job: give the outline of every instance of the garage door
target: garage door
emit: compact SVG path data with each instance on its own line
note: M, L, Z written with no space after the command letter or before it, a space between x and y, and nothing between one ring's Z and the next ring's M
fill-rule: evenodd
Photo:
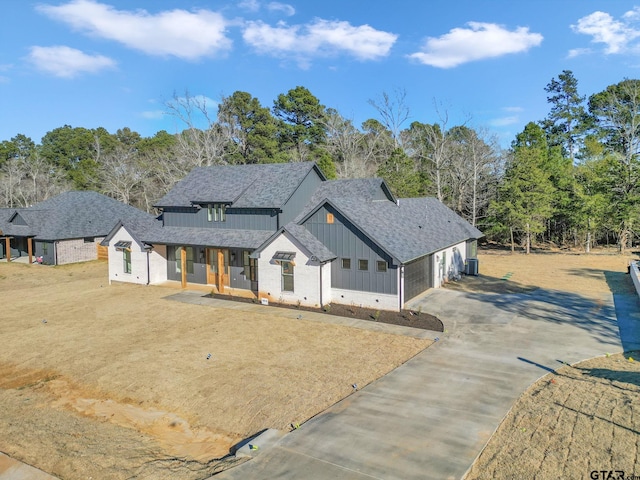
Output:
M428 289L433 287L432 282L432 255L428 255L417 260L405 265L404 280L404 287L405 295L404 301L406 302L416 296Z

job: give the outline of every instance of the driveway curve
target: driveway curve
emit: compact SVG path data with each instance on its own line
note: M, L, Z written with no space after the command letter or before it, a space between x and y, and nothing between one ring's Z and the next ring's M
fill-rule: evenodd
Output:
M393 371L313 418L273 446L242 465L217 475L215 479L377 479L392 480L459 479L463 477L517 398L538 378L565 363L573 363L595 356L622 351L617 315L622 320L640 325L638 300L636 296L626 299L625 307L610 294L594 298L541 289L526 293L504 295L466 293L439 288L411 301L411 308L436 315L444 322L445 330L436 343Z

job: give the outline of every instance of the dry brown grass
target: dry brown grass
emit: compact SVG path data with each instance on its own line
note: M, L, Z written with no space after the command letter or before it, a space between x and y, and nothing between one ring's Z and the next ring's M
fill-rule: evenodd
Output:
M539 380L517 401L467 475L465 480L504 479L568 479L589 478L592 470L624 471L626 475L640 474L640 396L640 365L637 353L630 352L625 356L618 354L590 359L572 367L565 366ZM613 293L635 293L627 272L628 261L636 256L601 252L592 255L549 253L530 255L491 251L480 255L481 276L451 287L474 291L505 292L528 291L538 288L559 290L594 298ZM513 273L508 280L502 280L509 271Z
M617 354L588 360L572 367L566 366L538 381L518 400L468 474L465 480L532 479L570 479L589 478L592 470L623 471L629 476L640 472L640 414L640 362L627 360L635 356Z
M227 464L214 460L225 455L234 443L265 428L285 429L292 423L302 422L351 393L353 382L363 386L388 372L429 345L429 341L367 331L342 326L283 318L271 312L249 316L241 311L184 304L162 299L175 291L157 287L108 284L106 263L90 263L60 267L0 263L0 288L3 300L0 324L0 450L62 478L201 478Z

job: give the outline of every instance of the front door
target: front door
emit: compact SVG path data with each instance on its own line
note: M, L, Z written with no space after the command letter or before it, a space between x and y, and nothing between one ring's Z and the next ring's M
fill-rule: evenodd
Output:
M219 292L223 293L225 286L229 286L230 273L229 264L229 249L207 248L207 283L218 287Z

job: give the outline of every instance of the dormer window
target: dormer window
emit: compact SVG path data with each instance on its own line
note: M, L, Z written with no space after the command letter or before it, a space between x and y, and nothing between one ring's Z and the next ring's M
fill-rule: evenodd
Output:
M207 218L208 222L226 222L226 204L213 203L215 204L207 204Z

